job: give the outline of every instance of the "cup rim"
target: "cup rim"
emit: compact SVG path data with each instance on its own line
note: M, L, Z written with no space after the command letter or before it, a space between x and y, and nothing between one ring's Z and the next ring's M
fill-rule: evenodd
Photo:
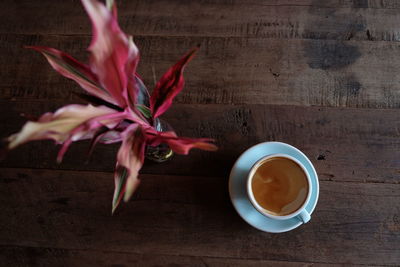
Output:
M250 202L256 209L258 211L265 216L272 219L283 220L289 219L295 217L301 213L309 202L311 197L312 191L312 187L311 178L309 174L304 166L300 161L293 157L289 155L282 153L274 153L276 154L271 154L263 157L256 161L251 168L247 176L246 186L247 188L247 194L249 198ZM287 215L279 216L280 215L275 215L269 214L267 210L260 206L255 199L251 186L253 177L254 177L254 173L261 163L271 158L275 158L276 157L281 157L286 158L295 162L302 169L306 176L308 184L308 193L306 199L301 207L295 211Z

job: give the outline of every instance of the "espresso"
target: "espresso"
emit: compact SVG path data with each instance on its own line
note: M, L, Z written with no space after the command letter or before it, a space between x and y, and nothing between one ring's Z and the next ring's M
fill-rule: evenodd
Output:
M266 160L259 165L254 174L251 185L254 197L257 203L269 213L278 216L283 216L291 214L301 208L306 200L309 189L307 177L302 168L295 162L289 159L282 157L275 157Z

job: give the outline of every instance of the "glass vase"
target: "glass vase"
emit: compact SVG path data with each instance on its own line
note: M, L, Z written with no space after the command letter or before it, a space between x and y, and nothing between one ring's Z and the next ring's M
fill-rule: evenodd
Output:
M161 144L157 146L149 146L149 144L146 148L146 158L155 162L164 162L170 159L171 159L174 154L173 152L167 144L161 143L163 144ZM157 131L162 132L169 131L173 131L172 127L165 121L158 118L154 120L154 126Z
M164 162L172 158L174 154L173 152L167 144L161 144L157 146L153 146L147 145L145 154L146 158L152 161L160 163L160 162ZM148 91L146 87L140 79L136 78L137 88L138 86L139 91L137 100L139 104L146 105L144 106L150 107L150 96ZM153 122L153 126L156 130L160 132L173 131L173 128L166 121L156 118Z

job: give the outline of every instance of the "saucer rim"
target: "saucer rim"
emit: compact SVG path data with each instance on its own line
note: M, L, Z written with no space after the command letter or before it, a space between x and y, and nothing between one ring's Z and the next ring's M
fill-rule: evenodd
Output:
M302 225L302 223L300 222L292 227L286 228L283 230L276 231L259 227L259 226L251 223L239 212L238 208L233 200L232 194L232 190L233 185L232 181L234 172L237 168L237 163L244 157L248 154L250 150L254 149L255 147L262 146L269 144L276 144L287 147L294 150L302 156L311 168L313 178L316 184L313 196L315 195L315 200L311 207L309 211L307 208L307 204L305 209L309 212L310 216L314 211L316 206L319 198L319 181L317 173L314 166L308 157L301 151L295 147L286 143L275 141L270 141L266 142L259 143L245 150L238 158L233 165L230 172L229 177L229 191L230 199L236 211L241 218L247 223L253 227L261 231L269 233L282 233L290 231ZM275 153L267 153L262 157L269 155ZM253 207L250 202L251 207L257 211L254 206ZM265 218L271 220L271 218Z

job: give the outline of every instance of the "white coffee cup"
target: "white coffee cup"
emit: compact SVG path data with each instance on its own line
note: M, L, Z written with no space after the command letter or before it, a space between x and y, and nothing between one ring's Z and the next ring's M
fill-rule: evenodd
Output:
M304 223L307 223L311 218L309 212L305 208L310 200L312 189L312 185L310 176L307 171L303 164L293 157L286 154L274 154L263 157L256 162L251 168L247 178L247 194L251 203L261 214L272 219L281 220L285 220L290 219L295 217ZM258 204L254 196L252 188L252 182L254 175L256 171L263 163L272 158L277 158L277 157L281 158L285 158L290 160L297 164L303 171L307 179L308 186L308 190L305 201L300 208L289 214L280 216L281 215L274 215L264 208Z

